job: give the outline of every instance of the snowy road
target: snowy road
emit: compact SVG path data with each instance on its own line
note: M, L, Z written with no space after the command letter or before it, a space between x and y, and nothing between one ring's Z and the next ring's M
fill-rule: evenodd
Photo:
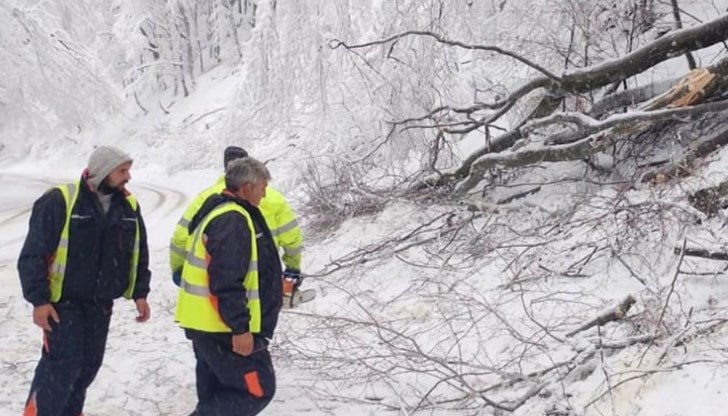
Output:
M189 194L196 192L202 183L210 183L215 176L211 174L195 183L188 180L164 180L165 186L133 179L129 187L139 199L148 229L153 278L150 299L152 320L141 325L134 321L135 310L131 302L120 300L115 305L105 362L89 392L85 412L86 416L151 415L186 415L195 405L193 358L190 345L173 321L173 314L176 291L168 278L167 249L172 230L188 199L188 194L172 187L190 187ZM23 300L16 270L17 256L22 246L33 201L57 182L48 178L0 172L0 281L4 295L0 300L0 392L0 416L15 416L20 415L40 350L42 332L31 323L32 307ZM301 384L306 377L299 372L278 367L278 393L264 414L280 415L304 412L311 415L328 414L355 414L349 409L319 409L314 399L307 399ZM277 348L271 347L276 361Z

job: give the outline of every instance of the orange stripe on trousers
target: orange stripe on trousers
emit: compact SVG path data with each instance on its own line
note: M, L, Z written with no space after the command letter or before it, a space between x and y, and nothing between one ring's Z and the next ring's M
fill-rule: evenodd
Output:
M252 396L257 398L261 398L265 395L259 381L258 373L255 371L245 373L244 377L248 390Z
M35 393L32 393L31 396L26 404L26 406L24 410L23 416L36 416L37 414L37 410L35 397Z

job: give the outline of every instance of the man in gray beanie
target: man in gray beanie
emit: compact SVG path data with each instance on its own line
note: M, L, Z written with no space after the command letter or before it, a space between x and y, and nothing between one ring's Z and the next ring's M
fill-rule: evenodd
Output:
M82 415L87 390L102 364L114 300L122 296L135 300L138 322L146 322L151 315L147 300L151 275L148 266L148 251L146 231L137 199L124 186L130 179L131 157L120 149L102 145L91 154L87 168L79 180L50 189L34 203L27 236L18 261L18 269L24 298L33 305L33 322L43 330L43 347L31 386L24 414L48 416Z
M127 162L131 163L133 160L127 153L113 146L101 146L94 150L91 155L88 162L88 173L87 180L94 188L98 188L104 179L117 167Z
M96 192L104 212L108 212L110 205L114 189L122 190L123 186L130 180L129 170L133 161L131 157L126 153L119 149L111 146L102 146L93 151L89 159L87 170L87 182ZM111 173L118 167L126 166L118 177L108 178Z

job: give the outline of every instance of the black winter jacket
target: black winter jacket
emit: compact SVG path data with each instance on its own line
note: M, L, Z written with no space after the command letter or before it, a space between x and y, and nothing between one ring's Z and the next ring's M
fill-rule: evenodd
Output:
M206 238L206 249L210 257L208 268L210 291L218 300L218 310L223 320L232 330L233 334L241 334L249 331L248 325L249 317L246 294L243 283L251 255L250 230L246 221L238 212L228 212L215 218L209 223L204 231ZM210 196L189 224L189 231L191 235L204 218L217 206L226 202L233 201L239 204L250 214L257 236L259 291L262 319L260 336L271 338L277 325L278 315L282 305L282 270L279 256L269 229L263 216L258 208L225 192Z
M132 295L134 299L147 298L151 275L148 267L149 259L146 231L140 209L134 212L121 192L114 192L108 212L104 213L98 198L82 176L78 197L72 211L70 222L67 263L60 301L69 300L85 300L106 301L121 297L128 286L131 257L134 245L135 229L134 217L138 220L140 227L140 244L136 283ZM40 197L34 204L29 224L29 230L18 261L18 270L25 299L35 306L50 303L49 268L52 257L58 246L66 215L66 203L60 190L53 188Z

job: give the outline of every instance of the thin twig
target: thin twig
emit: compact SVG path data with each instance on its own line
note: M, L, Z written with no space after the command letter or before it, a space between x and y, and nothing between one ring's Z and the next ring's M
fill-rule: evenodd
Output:
M663 307L658 321L657 328L659 329L660 325L661 325L672 294L673 294L676 282L680 272L680 267L682 263L685 256L685 249L687 242L686 237L683 242L680 259L679 259L670 287L667 298Z

